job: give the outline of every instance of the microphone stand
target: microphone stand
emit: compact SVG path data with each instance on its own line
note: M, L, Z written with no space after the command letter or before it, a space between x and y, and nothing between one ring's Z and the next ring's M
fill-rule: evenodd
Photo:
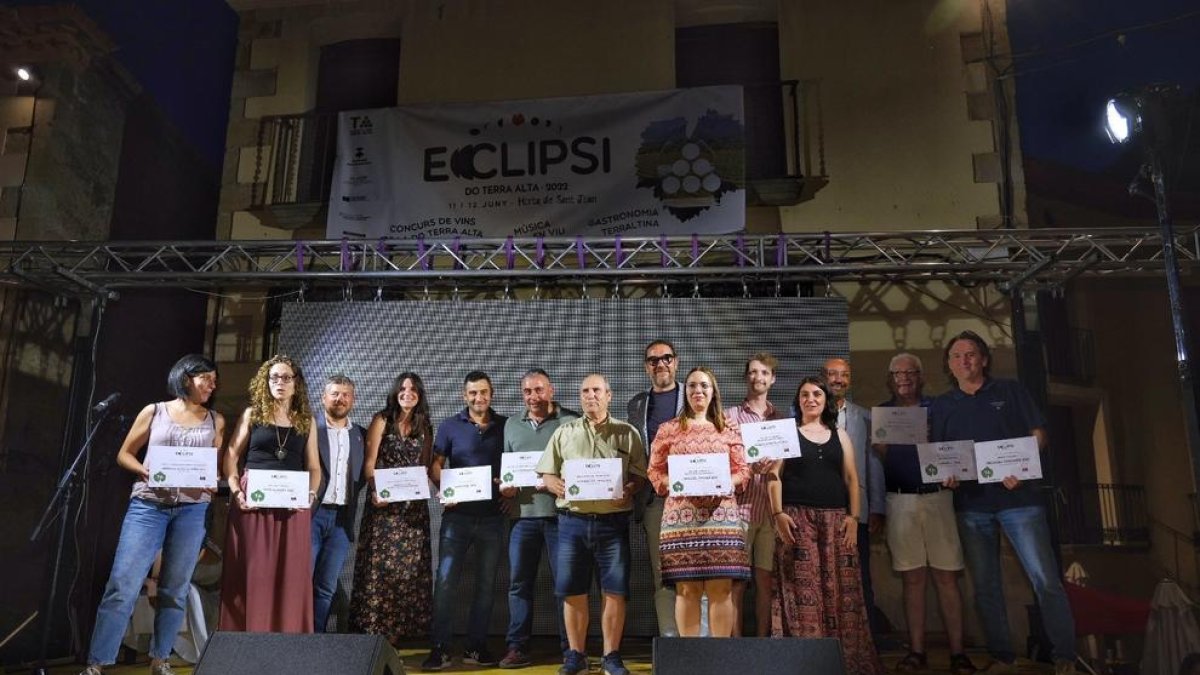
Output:
M71 464L63 475L40 520L30 538L30 543L36 543L42 539L46 530L55 517L56 510L62 514L52 561L49 589L45 597L41 614L41 636L38 659L36 665L32 671L33 675L49 675L46 659L53 626L53 613L66 536L68 530L72 496L76 476L79 472L81 463L87 455L94 437L114 406L109 405L98 411L96 420Z

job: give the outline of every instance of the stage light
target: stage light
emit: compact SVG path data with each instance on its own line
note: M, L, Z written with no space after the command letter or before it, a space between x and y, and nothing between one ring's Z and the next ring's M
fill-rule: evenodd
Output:
M1120 144L1126 142L1129 138L1136 118L1129 114L1131 111L1127 105L1117 99L1110 99L1106 106L1105 128L1111 142Z
M28 68L22 67L18 67L15 72L18 78L23 81L30 81L32 78L32 74Z

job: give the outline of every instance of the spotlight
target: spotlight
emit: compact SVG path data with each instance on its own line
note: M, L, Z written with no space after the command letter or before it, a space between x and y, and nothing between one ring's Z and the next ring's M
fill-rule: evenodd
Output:
M17 76L20 80L28 82L32 79L32 74L28 68L22 67L18 67L15 72Z
M1140 119L1137 115L1135 106L1129 106L1126 100L1110 99L1106 106L1105 129L1111 142L1118 144L1125 143L1130 137L1131 131L1139 125Z

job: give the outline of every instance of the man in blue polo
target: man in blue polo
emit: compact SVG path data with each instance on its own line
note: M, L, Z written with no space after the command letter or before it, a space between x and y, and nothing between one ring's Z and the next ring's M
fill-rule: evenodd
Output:
M532 664L527 651L531 634L534 593L543 547L547 553L552 580L557 577L557 553L558 530L555 496L540 485L536 487L501 487L501 496L515 500L508 550L510 571L509 606L510 619L506 638L507 652L498 664L501 669L521 668ZM543 453L552 434L564 423L579 418L579 414L563 407L554 400L555 388L544 370L535 368L526 372L521 381L522 396L527 412L521 417L509 417L504 428L504 452ZM565 652L569 647L563 621L561 598L558 598L558 619L561 651Z
M428 671L441 670L450 664L449 648L452 637L454 609L461 590L459 582L469 549L474 548L475 585L468 627L468 643L462 659L464 664L490 666L497 663L487 648L486 640L493 604L492 588L501 553L504 521L501 499L494 484L492 499L458 504L447 503L441 520L438 559L434 591L434 609L431 652L422 664L422 669ZM463 398L467 407L440 424L434 439L431 473L434 482L440 484L442 469L491 466L493 478L498 480L506 419L490 408L493 391L489 375L480 371L471 371L464 379Z
M974 584L976 605L992 661L983 673L1017 673L1002 582L999 535L1003 530L1034 588L1059 675L1075 673L1075 636L1073 619L1051 543L1047 517L1037 481L1023 481L1009 475L1000 483L980 484L972 480L957 486L955 497L963 548ZM964 440L982 442L1034 436L1040 449L1046 447L1045 420L1026 390L1017 381L990 378L990 350L985 340L972 331L964 331L950 339L945 350L945 365L956 386L936 399L931 408L931 435L934 442Z

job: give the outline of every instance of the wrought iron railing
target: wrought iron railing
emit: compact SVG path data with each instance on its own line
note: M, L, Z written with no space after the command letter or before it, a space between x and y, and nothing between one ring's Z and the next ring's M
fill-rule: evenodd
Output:
M327 203L330 197L331 181L336 159L338 112L267 116L260 118L251 191L251 209L273 206ZM780 82L746 85L746 90L777 89L781 95L782 129L747 129L747 134L769 135L779 140L775 147L787 148L782 165L770 158L761 158L761 164L770 165L769 174L751 182L752 198L764 203L779 199L786 203L795 203L806 190L808 196L827 182L820 80L789 80ZM748 167L759 161L750 149L747 159ZM801 178L810 178L812 185L798 185ZM790 190L783 184L789 181L795 185ZM755 121L748 117L747 123L751 128Z
M1101 546L1129 548L1144 548L1150 546L1150 523L1146 505L1145 487L1138 485L1110 484L1101 483L1062 487L1055 502L1057 508L1061 543L1070 545Z

